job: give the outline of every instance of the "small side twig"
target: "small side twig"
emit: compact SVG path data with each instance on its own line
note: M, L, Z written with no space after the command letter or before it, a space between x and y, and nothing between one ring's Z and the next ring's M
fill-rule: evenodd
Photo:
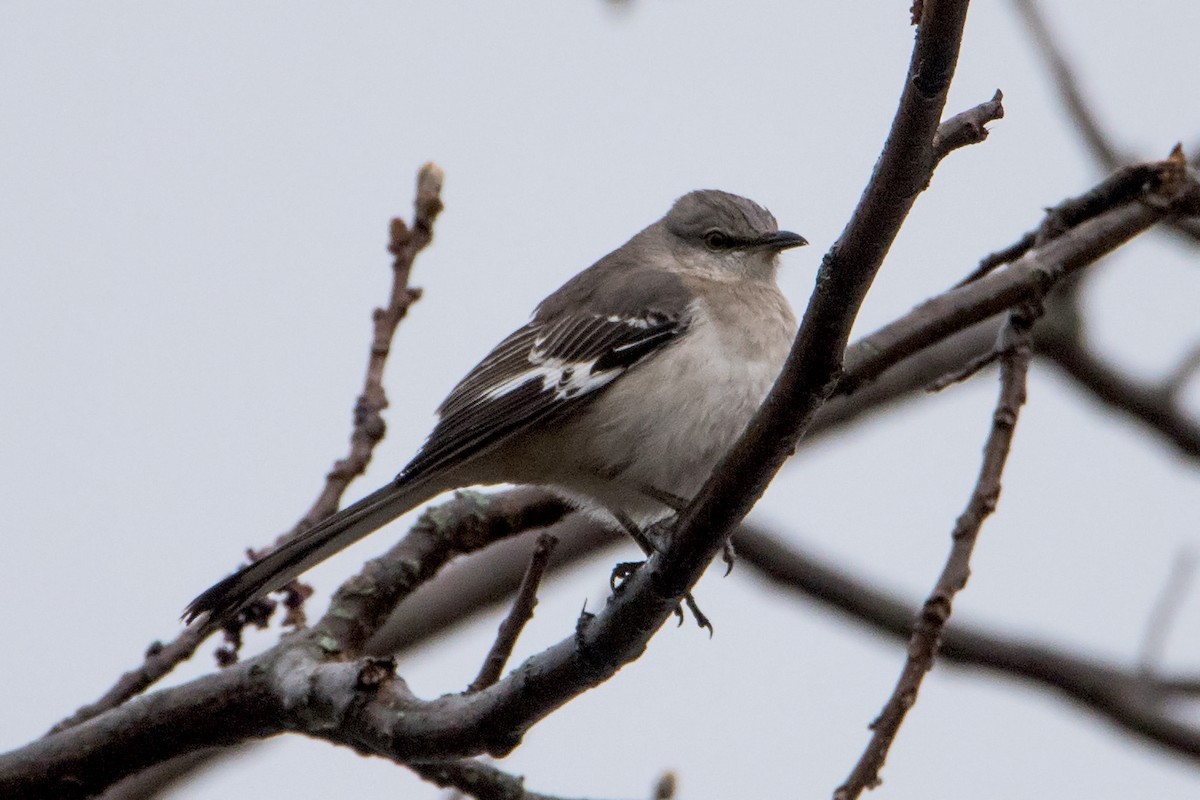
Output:
M995 362L1000 358L1000 351L994 350L982 354L972 359L967 363L950 372L943 374L925 388L928 393L937 393L957 383L965 382Z
M433 224L442 207L440 196L443 173L435 164L427 163L418 174L413 230L409 231L401 220L393 220L390 250L395 257L393 268L394 279L388 309L375 311L376 322L365 388L357 403L350 456L335 463L316 502L284 539L336 511L345 488L353 478L364 471L374 447L384 435L384 425L377 412L386 406L382 385L382 370L389 349L388 344L407 309L420 295L419 291L408 287L409 276L415 255L431 241ZM183 662L191 658L199 646L220 628L207 620L199 620L166 644L156 642L148 649L142 664L126 673L97 701L82 707L69 717L56 724L48 733L54 733L77 725L121 704L145 691ZM292 586L287 603L290 622L300 622L303 613L300 607L306 594L304 587ZM223 648L217 652L218 662L224 665L236 661L236 649ZM236 626L226 632L230 642L238 641L240 629ZM373 407L374 413L364 412Z
M476 800L564 800L568 799L525 790L523 777L512 775L479 760L459 760L461 761L409 764L411 770L424 779L442 788L454 790L458 795L476 798Z
M1003 93L998 88L991 99L972 108L951 117L941 123L935 133L932 146L934 160L939 161L955 150L966 146L980 143L986 140L989 132L985 124L1004 118Z
M1035 246L1037 239L1035 232L1028 232L1011 245L988 255L981 259L977 267L957 284L955 288L961 287L980 279L999 267L1017 260Z
M437 165L427 162L418 173L413 223L411 227L398 217L391 221L388 251L393 255L393 278L388 305L373 311L373 332L363 390L355 402L350 452L336 462L326 477L326 484L314 504L295 527L276 542L276 546L337 511L346 488L353 479L364 473L371 460L374 448L387 432L381 413L388 405L383 383L384 370L396 330L413 303L421 297L421 290L408 285L415 257L432 241L434 223L443 206L440 196L444 175Z
M1055 86L1076 128L1081 134L1093 156L1105 169L1111 170L1128 160L1112 143L1109 136L1103 130L1089 103L1084 99L1083 92L1073 69L1042 16L1035 0L1013 0L1015 6L1032 38L1034 45L1048 66Z
M1090 103L1085 99L1081 84L1065 53L1043 17L1035 0L1012 0L1025 24L1037 50L1048 66L1052 81L1059 94L1072 122L1072 128L1079 132L1089 152L1102 170L1112 170L1132 159L1112 142L1112 138L1104 129ZM1200 221L1193 219L1176 219L1168 225L1193 247L1200 242Z
M432 240L434 223L443 206L440 195L444 174L434 163L425 163L418 172L412 227L399 218L391 219L388 250L393 256L393 278L387 306L375 309L372 315L373 330L363 388L355 403L349 453L337 460L326 476L325 484L313 504L293 528L278 537L273 545L254 554L259 558L337 511L346 490L351 482L366 471L376 447L386 434L386 424L381 413L388 405L382 377L396 331L412 304L421 297L421 290L410 286L411 270L416 257ZM294 581L283 589L286 593L284 625L303 627L306 623L302 603L313 593L307 586ZM244 611L235 621L226 624L227 647L217 653L218 658L227 664L235 659L240 640L240 628L243 623L252 621Z
M1188 384L1200 371L1200 344L1194 344L1189 352L1161 383L1159 389L1165 401L1174 404L1178 404L1179 396Z
M966 584L970 573L969 562L982 524L995 509L1000 492L1001 477L1010 449L1021 406L1025 403L1026 380L1031 354L1031 328L1040 310L1031 304L1010 314L1008 330L1011 335L1001 356L1000 392L978 479L966 508L954 526L950 554L933 590L922 606L911 635L906 662L895 688L879 716L871 725L873 732L870 742L844 784L835 791L834 800L852 800L880 783L879 773L907 712L914 704L924 677L932 667L944 628L950 616L954 597Z
M1178 555L1153 607L1140 645L1138 662L1139 670L1144 676L1152 678L1158 673L1164 654L1169 633L1187 591L1195 576L1197 561L1195 554L1185 550Z
M198 621L188 627L169 643L154 642L147 650L142 664L123 674L107 692L93 703L81 707L73 714L54 725L46 734L50 735L71 728L123 703L129 699L143 692L172 670L177 665L190 658L198 647L216 628L203 621Z
M468 693L478 692L494 684L499 678L525 625L532 617L537 601L537 591L558 540L548 533L541 533L538 537L529 563L509 613L501 623L495 640L477 676L467 689Z

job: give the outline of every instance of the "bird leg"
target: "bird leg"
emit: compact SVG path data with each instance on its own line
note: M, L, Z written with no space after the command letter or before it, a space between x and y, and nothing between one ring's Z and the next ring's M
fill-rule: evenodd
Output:
M732 539L727 537L723 543L722 552L722 558L726 566L724 576L728 576L732 571L736 558L736 551Z
M648 557L657 551L650 536L628 516L619 512L614 512L615 518ZM621 562L615 566L610 577L610 584L615 592L621 582L636 571L643 562ZM714 630L711 622L699 608L692 594L688 592L683 595L684 602L692 613L698 626L708 630L711 638ZM679 625L683 625L684 617L682 606L676 606L675 613Z
M681 513L687 506L690 501L678 495L657 488L648 484L640 486L640 491L649 498L671 509L677 514ZM736 553L731 540L727 538L723 545L722 552L722 559L726 566L725 576L730 575L736 559Z
M681 512L686 508L690 501L686 498L658 488L649 484L644 484L639 487L639 491L647 497L660 503L673 511L677 514Z

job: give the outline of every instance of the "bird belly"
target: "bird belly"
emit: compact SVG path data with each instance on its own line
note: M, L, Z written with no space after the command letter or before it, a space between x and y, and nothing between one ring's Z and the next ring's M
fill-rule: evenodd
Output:
M745 346L746 341L722 339L709 325L701 324L689 330L688 340L620 377L618 390L598 397L587 415L564 441L564 460L576 463L579 486L564 486L568 490L645 523L665 516L671 510L645 492L664 492L687 501L695 495L748 424L778 376L787 352L791 332L785 329L767 347Z

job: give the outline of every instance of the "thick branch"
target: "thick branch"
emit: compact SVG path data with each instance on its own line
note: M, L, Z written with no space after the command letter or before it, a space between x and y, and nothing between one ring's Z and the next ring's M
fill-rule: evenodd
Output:
M695 583L731 531L757 501L837 383L850 330L871 283L918 194L925 188L935 167L933 143L955 67L968 5L967 0L928 0L922 4L918 32L902 97L885 146L867 187L845 230L823 260L814 292L781 375L749 427L681 517L662 559L650 559L656 591L669 598L679 598Z
M453 500L427 509L410 532L383 555L368 562L358 574L344 583L333 596L329 610L315 627L328 651L350 656L360 656L366 643L383 624L399 603L455 556L473 551L526 530L545 527L558 521L569 509L563 501L546 492L532 489L520 489L501 493L457 492Z

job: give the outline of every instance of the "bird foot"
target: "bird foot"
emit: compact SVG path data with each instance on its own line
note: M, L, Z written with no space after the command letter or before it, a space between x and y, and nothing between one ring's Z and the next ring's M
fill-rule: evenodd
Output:
M724 576L728 576L732 571L736 558L736 552L733 543L731 539L726 539L723 545L722 552L722 559L726 566Z

